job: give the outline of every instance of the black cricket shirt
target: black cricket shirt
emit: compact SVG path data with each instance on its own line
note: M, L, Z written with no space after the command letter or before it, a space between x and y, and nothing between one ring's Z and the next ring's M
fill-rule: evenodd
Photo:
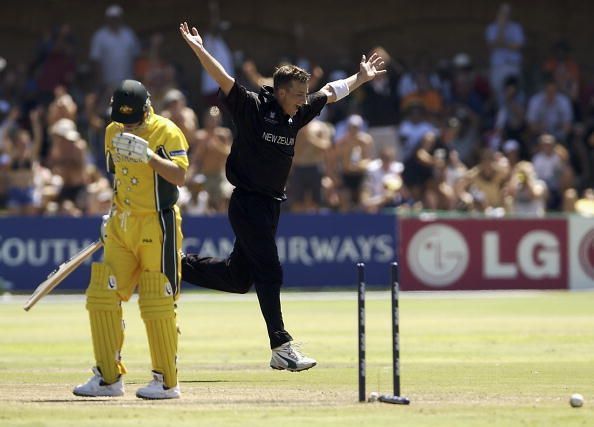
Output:
M299 108L295 116L291 117L285 114L274 96L272 87L263 86L258 94L248 90L236 81L224 102L230 111L237 131L226 164L226 176L230 183L240 189L261 193L279 200L286 200L285 188L294 155L294 147L298 131L318 115L327 102L327 96L319 91L307 95L307 103Z

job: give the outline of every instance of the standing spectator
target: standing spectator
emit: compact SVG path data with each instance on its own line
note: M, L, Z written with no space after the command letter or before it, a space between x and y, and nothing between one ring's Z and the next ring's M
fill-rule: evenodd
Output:
M514 168L521 159L520 150L520 144L515 140L507 140L502 144L501 150L506 158L510 168Z
M373 138L367 133L362 130L363 124L363 120L361 116L357 115L351 115L348 119L348 126L346 134L336 142L336 153L338 162L338 166L341 172L342 194L341 201L342 211L348 211L359 206L363 181L369 161L371 160L373 147Z
M525 136L526 126L524 100L523 94L519 91L519 82L517 76L510 76L505 79L503 101L498 109L495 121L495 132L496 136L499 141L514 140L520 144L521 151L523 156L528 156L528 148Z
M399 138L402 144L402 152L396 152L397 160L406 162L416 149L421 140L427 132L434 132L437 130L426 117L426 112L423 104L416 100L411 100L405 111L406 115L399 128Z
M296 212L317 212L322 204L322 180L326 173L327 156L332 145L332 133L329 125L319 120L313 120L299 131L296 138L294 158L288 185L288 191L291 202L291 211Z
M565 95L559 92L556 81L550 75L546 76L543 90L531 97L528 104L527 119L532 136L537 138L544 133L551 134L558 141L562 143L566 142L572 127L573 117L572 108L569 98Z
M62 184L56 199L58 206L65 204L74 208L80 213L85 212L87 193L86 185L88 181L86 165L87 161L87 144L80 136L76 128L76 124L70 119L64 118L57 121L50 127L49 132L51 140L51 144L48 162L53 173L61 178Z
M99 80L109 92L113 89L123 80L134 77L134 62L136 58L140 53L140 44L134 31L123 23L123 10L120 5L115 4L108 7L105 12L105 25L100 28L93 34L91 43L90 54L90 59L95 63Z
M190 180L199 173L203 179L201 185L208 195L209 206L210 210L221 213L226 210L231 191L229 182L225 176L225 164L231 149L232 135L230 129L222 126L222 117L221 110L215 106L211 106L203 116L204 128L197 131L194 138L196 143L191 152Z
M396 61L392 59L384 48L380 47L376 47L370 53L370 55L375 52L383 58L386 64L386 74L379 76L363 88L358 94L358 98L362 115L367 120L369 133L372 137L374 141L374 155L380 152L383 147L392 147L398 143L397 125L400 113L398 90L398 84L400 76L403 71L401 65Z
M380 68L383 64L383 59L375 54L368 59L363 55L359 64L359 71L345 79L326 84L318 91L308 94L309 73L295 65L282 66L273 75L273 88L265 87L257 94L240 85L207 50L197 29L184 22L180 27L180 33L205 69L219 85L238 129L226 164L227 175L231 183L236 186L231 197L228 213L236 238L233 250L227 259L204 258L197 254L187 254L182 263L183 280L202 286L229 292L246 293L254 284L266 324L271 351L270 367L274 369L294 371L302 371L316 366L316 360L303 355L292 342L292 336L285 330L281 307L280 293L283 280L283 274L275 239L280 216L281 201L286 199L285 188L292 163L295 140L298 131L317 116L326 104L338 101L365 83L384 73Z
M465 53L457 53L452 60L452 97L451 102L455 107L463 106L469 109L472 114L482 121L487 121L489 117L488 113L490 110L490 90L488 82L481 75L476 72L471 57Z
M572 103L574 115L579 119L580 117L579 105L580 83L580 68L577 62L572 58L569 43L565 40L559 40L554 44L551 55L543 65L543 71L553 76L559 91L568 97Z
M447 151L442 146L438 146L438 140L436 131L427 131L404 162L404 167L402 178L407 190L414 202L421 202L423 206L428 209L436 209L438 206L438 198L435 192L435 170L439 163L443 165Z
M210 20L210 30L204 35L203 40L204 46L215 59L219 62L232 78L235 76L235 71L233 55L223 36L224 31L229 28L229 22L220 20L218 0L209 0ZM207 72L203 72L201 78L201 93L204 112L212 106L223 107L218 95L219 85Z
M144 82L151 95L151 104L157 113L163 109L164 96L177 85L175 79L176 76L174 67L172 63L164 58L163 52L164 44L164 38L162 33L158 32L150 35L147 48L145 47L135 63L134 68L135 75Z
M34 67L36 68L36 81L41 103L46 104L50 100L57 86L64 86L68 87L73 81L76 69L74 37L70 25L63 24L56 27L48 39L42 44Z
M513 75L520 77L522 70L522 55L521 50L525 42L523 29L520 24L510 19L511 9L509 3L502 3L499 7L495 21L488 25L485 34L487 45L490 50L490 76L491 86L497 98L498 102L503 102L503 83L506 77Z
M39 199L38 195L35 191L35 172L39 165L39 157L41 141L32 137L29 131L17 127L13 127L10 138L6 138L4 143L8 142L8 146L7 153L9 157L9 161L7 173L8 183L8 197L7 204L9 213L15 215L32 215L38 213L39 203ZM39 110L32 110L30 114L33 120L37 120L39 114Z

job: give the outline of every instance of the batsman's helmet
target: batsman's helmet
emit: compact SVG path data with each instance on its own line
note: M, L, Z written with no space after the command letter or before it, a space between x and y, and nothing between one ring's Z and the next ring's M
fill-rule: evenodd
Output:
M143 120L144 114L147 110L150 104L149 99L150 95L145 87L141 82L134 80L124 80L115 90L112 98L111 119L116 122L127 124L137 123Z

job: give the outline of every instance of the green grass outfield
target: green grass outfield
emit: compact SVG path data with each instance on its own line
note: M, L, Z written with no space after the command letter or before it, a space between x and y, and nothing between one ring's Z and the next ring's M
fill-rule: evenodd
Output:
M403 394L411 399L410 407L357 402L356 294L352 293L287 293L283 295L286 324L295 337L319 363L313 370L297 373L272 371L267 365L270 357L264 325L254 294L233 296L207 293L188 293L181 298L178 314L180 327L179 374L183 397L175 401L152 402L135 399L134 390L149 380L150 365L145 334L135 300L124 305L127 326L124 356L129 372L126 377L127 395L122 398L83 399L71 395L71 387L88 379L93 361L87 317L82 297L48 297L27 313L22 310L23 297L0 297L0 427L24 426L284 426L594 426L594 292L540 292L403 294L401 298L401 361ZM368 391L391 392L391 347L389 293L369 291L367 306ZM585 406L574 410L567 402L574 391L584 395Z

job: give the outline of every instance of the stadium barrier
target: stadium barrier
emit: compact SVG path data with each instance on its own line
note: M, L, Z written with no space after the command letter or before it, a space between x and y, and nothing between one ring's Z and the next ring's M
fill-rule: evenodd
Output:
M387 285L390 279L385 264L396 259L401 263L401 290L569 289L594 289L594 219L572 216L539 219L533 218L499 218L445 217L425 215L397 219L395 215L336 214L310 215L285 214L281 218L277 240L280 258L284 269L285 287L354 287L354 266L358 261L366 264L366 280L369 285ZM49 217L22 218L4 217L0 219L0 287L17 292L30 292L57 266L97 238L100 218L71 218ZM226 216L188 217L183 219L184 250L210 256L225 257L233 247L233 235ZM60 285L60 290L81 290L87 287L90 268L90 260ZM100 259L102 251L98 251L93 260Z

